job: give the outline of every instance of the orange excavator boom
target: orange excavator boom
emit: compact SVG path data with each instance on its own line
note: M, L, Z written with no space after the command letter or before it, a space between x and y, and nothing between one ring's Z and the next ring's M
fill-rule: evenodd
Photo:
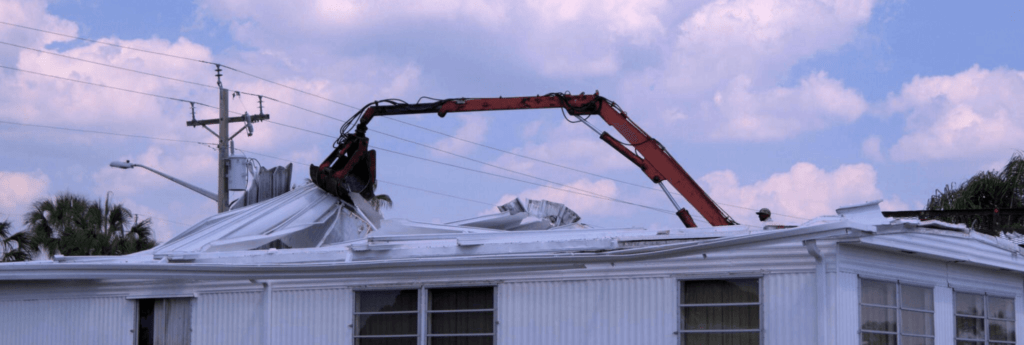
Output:
M374 117L396 115L435 113L442 117L451 112L476 112L481 111L562 108L569 114L582 120L594 130L599 131L584 120L581 116L598 115L628 142L621 142L606 132L601 132L600 138L640 168L652 182L659 184L677 209L677 215L688 228L696 226L688 211L678 205L662 182L668 182L713 226L737 224L704 191L667 151L662 145L639 127L614 103L598 95L573 95L554 93L541 96L523 97L473 98L446 99L428 103L407 104L394 100L378 101L367 105L344 125L335 149L320 166L310 165L311 179L319 186L330 193L343 198L350 192L358 193L367 198L372 197L375 180L375 152L368 149L367 126Z

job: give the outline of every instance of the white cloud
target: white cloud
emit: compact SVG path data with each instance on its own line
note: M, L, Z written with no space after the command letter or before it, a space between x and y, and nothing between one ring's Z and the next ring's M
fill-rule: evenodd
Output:
M817 72L802 79L799 86L791 88L777 87L762 91L753 91L750 79L742 75L736 78L721 92L716 93L713 97L714 109L705 113L704 119L714 130L712 136L722 138L739 138L749 140L776 140L785 138L797 133L812 130L822 129L834 124L851 122L859 117L867 108L866 102L856 91L845 88L840 81L829 78L825 72Z
M719 0L704 6L679 26L680 34L678 39L674 63L670 68L672 78L683 77L675 82L714 86L707 81L726 81L741 73L756 81L770 80L789 69L795 63L823 51L833 50L852 40L857 28L869 20L873 4L872 0Z
M47 195L47 190L50 183L48 176L40 172L32 173L27 173L4 171L0 171L0 221L10 220L11 224L17 227L21 224L21 218L24 213L29 211L32 203Z
M467 116L459 116L463 124L452 136L465 140L460 140L448 137L436 142L432 146L446 151L461 155L467 155L477 148L477 146L466 141L480 143L487 137L488 122L486 118L471 114ZM437 151L431 151L433 155L440 156L446 156L448 155Z
M868 107L859 93L821 71L804 76L793 86L782 86L795 64L819 54L832 51L854 40L858 28L869 21L874 0L718 0L701 7L678 26L678 36L660 67L649 69L627 79L625 89L636 103L655 103L658 108L652 112L662 114L662 122L686 122L681 124L714 138L758 141L783 139L802 132L822 129L856 120Z
M862 142L862 154L868 158L874 161L879 162L884 160L884 157L881 151L881 139L877 136L870 136Z
M286 3L255 3L251 1L237 0L233 1L202 1L199 10L215 19L230 23L232 34L237 40L267 50L295 50L297 45L311 45L303 49L323 51L322 40L363 44L368 41L378 41L393 45L417 45L418 35L440 36L468 47L483 47L494 54L512 57L516 64L526 63L544 75L553 76L607 75L617 72L623 63L620 43L635 46L649 46L666 32L660 17L668 8L668 2L661 0L627 0L569 1L535 0L528 1L502 0L498 1L464 0L433 2L398 0L369 2L361 1L329 1ZM295 36L303 36L303 42L294 41ZM395 35L396 31L410 34Z
M990 159L1006 155L1024 146L1020 138L1024 137L1024 99L1019 96L1024 93L1024 72L1004 68L984 69L976 66L954 75L925 77L917 76L903 87L899 93L890 96L886 105L889 113L906 113L906 132L889 151L893 159L905 161L979 157Z
M39 0L0 0L0 21L50 31L59 32L71 35L77 34L78 26L74 23L46 13L47 1ZM0 25L0 36L7 42L15 44L37 47L56 42L70 41L70 38L47 34L37 31L6 25ZM17 61L18 54L17 50L9 48L0 49L0 60L4 65L11 66Z
M773 216L774 220L790 223L802 223L803 219L797 219L780 216L785 215L807 219L823 215L835 215L835 209L839 207L883 198L883 194L877 187L877 173L870 164L843 165L832 171L826 171L810 163L801 162L796 164L787 172L773 174L769 178L747 185L740 185L735 173L729 170L717 171L707 174L699 179L706 191L720 203L744 207L756 210L766 206L777 216ZM727 208L732 216L742 223L749 224L757 224L755 211L736 211L732 208ZM897 199L889 202L898 207L906 205Z
M563 121L556 127L535 136L536 141L527 142L521 147L510 150L515 154L595 173L602 173L610 170L627 168L633 166L630 162L598 138L596 134L584 125L568 123ZM552 166L511 154L503 154L496 159L491 164L520 172L544 176L553 176L549 173L565 174L566 170L562 169L556 170ZM484 167L486 171L501 172L489 167Z

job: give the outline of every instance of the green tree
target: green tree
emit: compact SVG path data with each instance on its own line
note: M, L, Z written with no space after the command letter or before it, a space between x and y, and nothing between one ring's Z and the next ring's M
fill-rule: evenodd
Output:
M104 201L92 201L81 196L63 192L52 199L42 199L33 203L31 211L25 215L24 223L27 229L30 247L29 251L34 253L44 251L51 257L55 254L70 255L122 255L152 248L156 245L153 235L151 219L140 220L125 206L111 202L109 193Z
M953 183L947 184L943 190L938 190L928 201L927 210L988 210L1024 207L1024 154L1017 152L1010 159L1006 165L1001 171L993 170L980 172L961 184ZM1024 218L1020 215L954 215L940 218L941 220L954 223L962 223L982 232L994 235L1001 231L1024 232Z
M10 222L6 220L0 223L0 251L3 255L0 261L1 262L27 261L31 259L31 253L27 251L30 247L27 232L20 232L11 234L12 227Z

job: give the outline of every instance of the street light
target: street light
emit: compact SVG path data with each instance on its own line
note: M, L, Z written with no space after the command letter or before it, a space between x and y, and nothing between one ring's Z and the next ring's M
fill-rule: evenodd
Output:
M140 164L130 163L130 161L123 162L115 161L110 163L111 167L123 169L130 169L136 167L140 167L155 173L172 181L207 197L215 201L219 201L217 194L213 193L191 184L168 175L161 172Z

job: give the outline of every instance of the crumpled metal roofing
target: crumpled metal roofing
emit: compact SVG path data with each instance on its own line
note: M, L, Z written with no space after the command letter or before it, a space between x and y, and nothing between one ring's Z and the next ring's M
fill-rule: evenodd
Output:
M154 256L158 258L166 256L173 258L184 253L248 250L264 247L294 248L299 247L314 247L351 240L363 237L378 226L381 218L368 204L362 207L343 202L312 184L308 184L269 200L235 210L222 213L203 220L165 243L153 249ZM366 202L360 198L355 203Z

